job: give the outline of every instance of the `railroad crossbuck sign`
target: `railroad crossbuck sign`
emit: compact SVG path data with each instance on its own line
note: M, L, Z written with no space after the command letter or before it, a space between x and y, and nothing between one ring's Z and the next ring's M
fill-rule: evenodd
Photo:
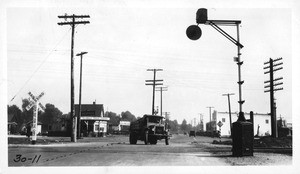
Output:
M45 109L45 108L39 101L39 100L44 94L44 92L43 92L37 97L35 97L31 92L27 93L29 94L30 98L29 97L30 103L26 108L28 110L30 110L33 106L33 115L32 132L32 144L35 144L37 139L37 130L38 114L38 110L39 108L44 111Z

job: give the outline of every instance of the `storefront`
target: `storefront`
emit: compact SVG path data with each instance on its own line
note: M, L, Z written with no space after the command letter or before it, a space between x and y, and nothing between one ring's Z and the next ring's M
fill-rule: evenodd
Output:
M91 137L98 136L102 136L106 134L107 132L107 123L109 120L109 118L108 117L104 117L104 113L103 104L96 104L95 102L92 104L82 104L81 107L81 114L80 121L81 119L80 129L81 135L85 137L89 136ZM75 105L75 113L77 117L79 114L79 105Z

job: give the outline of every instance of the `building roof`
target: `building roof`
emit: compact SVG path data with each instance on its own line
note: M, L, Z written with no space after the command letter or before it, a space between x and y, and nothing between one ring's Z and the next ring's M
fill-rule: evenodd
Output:
M81 104L81 116L88 116L99 117L103 117L104 115L104 111L103 104ZM75 105L75 115L78 115L79 109L79 105Z

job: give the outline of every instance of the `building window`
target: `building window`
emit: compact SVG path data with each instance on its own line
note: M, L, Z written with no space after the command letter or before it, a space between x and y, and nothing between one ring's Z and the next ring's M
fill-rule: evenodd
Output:
M267 119L265 120L266 124L269 124L269 120Z
M225 118L222 118L222 122L225 122Z
M97 132L99 131L99 124L95 124L94 131Z

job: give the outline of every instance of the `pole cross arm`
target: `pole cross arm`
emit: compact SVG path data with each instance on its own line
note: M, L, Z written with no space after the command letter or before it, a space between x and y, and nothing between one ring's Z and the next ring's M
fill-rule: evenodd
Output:
M58 16L58 18L90 18L90 16L88 15L60 15L62 16Z
M78 21L76 22L60 22L56 24L61 25L69 25L82 24L88 24L91 22L87 21Z
M157 82L160 81L160 82L164 81L161 79L157 79L159 80L145 80L145 82L155 82L153 81Z
M151 84L144 84L147 85L153 85L151 86L155 85L153 86L162 85L164 84L162 83L154 83L156 84L153 83Z
M280 68L277 68L273 70L274 72L280 70L284 68L282 67L278 67Z
M241 21L230 21L214 20L209 20L204 24L209 25L210 25L224 36L229 40L239 47L241 48L245 47L244 46L231 36L218 26L217 24L222 25L236 25L241 23Z
M83 52L76 54L76 56L80 56L88 53L89 52Z

